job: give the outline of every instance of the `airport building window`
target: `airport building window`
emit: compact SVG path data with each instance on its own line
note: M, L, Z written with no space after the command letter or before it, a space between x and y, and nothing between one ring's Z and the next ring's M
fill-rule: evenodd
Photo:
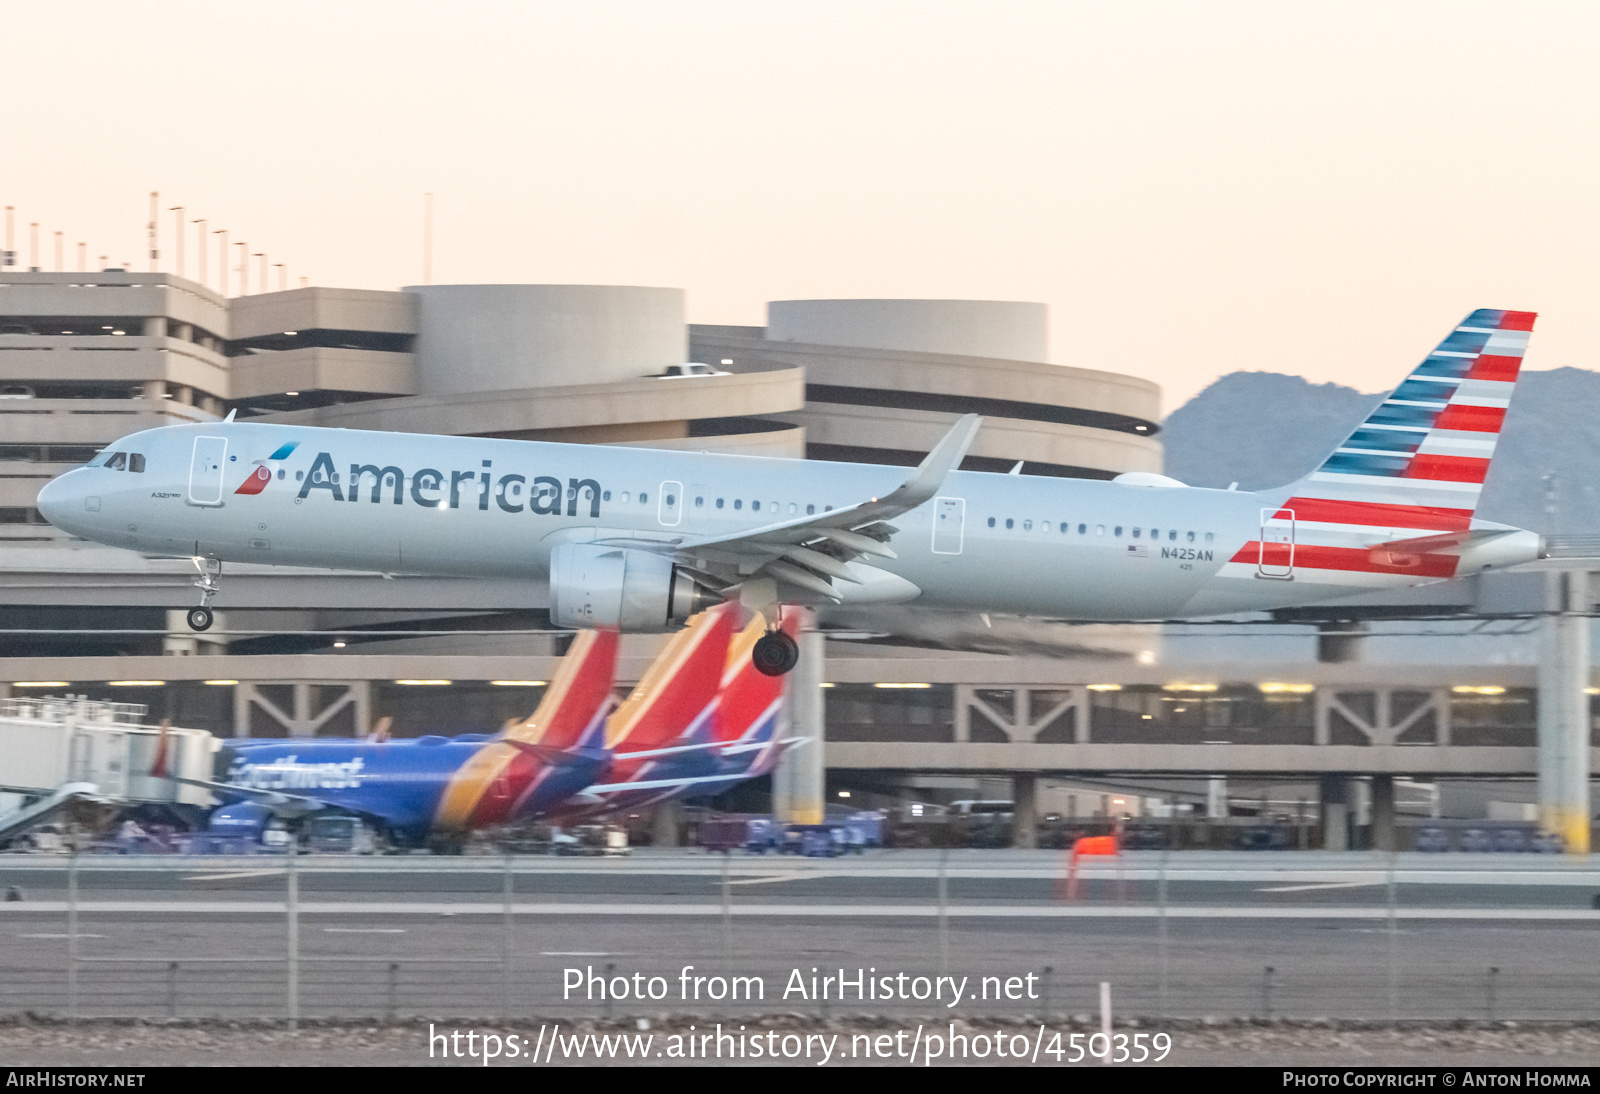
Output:
M1537 691L1530 688L1509 688L1498 694L1451 693L1450 702L1450 744L1457 745L1532 747L1536 746L1537 708Z
M1179 691L1152 685L1129 685L1115 691L1091 691L1090 740L1097 743L1195 744L1208 743L1253 744L1314 744L1315 702L1312 693L1263 692L1253 685L1220 685L1213 691Z
M829 741L880 742L948 742L954 740L954 689L952 685L937 684L927 688L878 688L869 684L838 684L828 692L826 705L827 737Z
M496 733L509 718L526 719L537 706L545 688L498 687L484 682L458 682L449 686L425 687L372 683L372 719L388 716L394 719L392 731L396 737L415 737L428 734L451 736L463 733Z

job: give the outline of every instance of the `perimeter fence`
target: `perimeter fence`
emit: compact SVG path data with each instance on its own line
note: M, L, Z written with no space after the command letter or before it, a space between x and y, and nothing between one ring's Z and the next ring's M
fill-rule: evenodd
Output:
M7 855L0 863L0 883L15 897L0 905L0 1015L159 1019L651 1018L682 1013L724 1020L772 1013L1063 1019L1099 1013L1100 984L1111 983L1116 1014L1145 1021L1206 1017L1474 1020L1600 1020L1600 873L1582 863L1488 856L1467 869L1420 862L1421 856L1302 856L1266 867L1250 855L1136 853L1085 868L1069 901L1059 858L1043 852L886 852L819 862L666 853L621 860L309 856L214 858Z

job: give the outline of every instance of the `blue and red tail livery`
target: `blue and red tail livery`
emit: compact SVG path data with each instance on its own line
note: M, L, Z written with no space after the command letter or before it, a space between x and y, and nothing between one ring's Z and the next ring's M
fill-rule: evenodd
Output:
M1246 543L1230 561L1237 576L1276 576L1292 572L1298 581L1369 584L1377 577L1450 578L1458 572L1461 546L1470 539L1477 507L1536 316L1533 312L1481 309L1470 313L1315 471L1289 488L1289 496L1275 509L1264 510L1262 539ZM1409 542L1414 548L1393 549Z

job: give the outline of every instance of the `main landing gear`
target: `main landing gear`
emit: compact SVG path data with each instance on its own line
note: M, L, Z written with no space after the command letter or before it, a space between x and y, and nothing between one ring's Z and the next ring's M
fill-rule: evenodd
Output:
M199 632L207 631L214 623L214 614L210 607L211 598L220 590L220 579L222 571L222 564L220 560L213 558L192 557L191 561L199 571L201 575L192 583L201 590L202 606L188 610L185 620L192 630Z
M793 670L797 665L800 653L798 643L786 632L779 630L769 632L757 640L752 651L752 662L756 670L767 676L782 676Z

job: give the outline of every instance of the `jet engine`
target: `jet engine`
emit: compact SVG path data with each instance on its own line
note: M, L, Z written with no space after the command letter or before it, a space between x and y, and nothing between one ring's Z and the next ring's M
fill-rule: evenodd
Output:
M662 633L676 628L700 611L722 602L722 597L673 564L670 559L648 551L590 544L561 544L552 551L550 567L550 617L557 627L614 629L627 633Z

